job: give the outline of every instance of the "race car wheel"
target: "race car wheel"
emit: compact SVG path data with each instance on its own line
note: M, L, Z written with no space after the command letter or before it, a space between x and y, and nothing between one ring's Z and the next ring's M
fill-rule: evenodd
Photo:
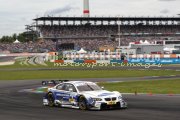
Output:
M82 96L80 96L79 101L79 109L82 110L87 110L88 108L86 103L86 99Z
M48 93L48 100L49 104L47 104L51 107L55 106L54 105L54 98L52 93Z

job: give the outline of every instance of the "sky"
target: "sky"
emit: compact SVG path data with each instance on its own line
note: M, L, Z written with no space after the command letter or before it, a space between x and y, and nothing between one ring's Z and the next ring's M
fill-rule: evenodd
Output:
M4 35L11 35L14 33L20 33L24 31L25 31L25 25L29 25L29 24L33 23L33 19L39 17L50 15L53 16L82 16L83 6L83 0L9 0L11 1L4 0L0 0L0 38ZM124 16L128 17L130 16L134 17L134 16L138 17L145 16L169 16L169 17L173 16L178 17L177 13L178 14L180 14L180 0L89 0L90 2L90 15L93 16L113 16L111 17L120 16Z

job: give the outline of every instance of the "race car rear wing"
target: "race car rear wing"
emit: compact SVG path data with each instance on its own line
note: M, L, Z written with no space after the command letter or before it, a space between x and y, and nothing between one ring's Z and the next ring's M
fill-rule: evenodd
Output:
M42 81L42 85L45 86L54 86L60 83L67 82L70 80L51 80L49 81Z

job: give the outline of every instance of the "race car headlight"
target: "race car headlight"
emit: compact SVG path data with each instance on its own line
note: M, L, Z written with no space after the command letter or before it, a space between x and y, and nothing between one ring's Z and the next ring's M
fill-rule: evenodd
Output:
M100 98L93 98L94 101L102 101L102 99Z

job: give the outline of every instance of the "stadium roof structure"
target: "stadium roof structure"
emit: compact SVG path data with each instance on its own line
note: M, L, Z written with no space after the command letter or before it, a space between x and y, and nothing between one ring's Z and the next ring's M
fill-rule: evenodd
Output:
M129 21L133 20L138 21L145 21L143 20L148 21L180 21L180 17L42 17L34 19L36 21L58 21L60 20L69 21L67 20L72 21L85 21L89 20L96 21L119 21L117 20L125 21Z
M63 22L64 24L65 25L76 25L78 24L83 25L85 23L90 23L92 25L98 25L96 24L105 25L118 25L116 24L125 25L136 25L140 24L145 25L180 25L180 17L42 17L34 19L36 22L36 26L47 25L46 22L51 22L51 25L55 25L54 23L58 21L58 25L62 25Z
M142 25L152 26L154 25L156 26L161 25L180 26L180 17L119 17L121 16L117 17L53 17L49 16L47 17L41 17L34 19L33 27L37 28L39 30L44 27L48 27L52 26L56 28L57 27L64 26L68 26L89 25L93 25L91 26L100 25L113 25L117 26L124 25L133 25L131 26ZM47 37L42 37L45 39L49 39L53 38L57 39L83 39L110 38L115 38L119 35L115 34L115 35L108 36L110 35L104 36L72 36L61 36L55 35ZM132 36L136 35L141 36L151 36L153 35L160 36L163 34L161 33L157 33L153 34L149 33L124 33L123 36ZM170 35L173 33L168 33L166 34ZM176 33L174 34L179 35L179 33ZM118 28L120 28L119 26Z

